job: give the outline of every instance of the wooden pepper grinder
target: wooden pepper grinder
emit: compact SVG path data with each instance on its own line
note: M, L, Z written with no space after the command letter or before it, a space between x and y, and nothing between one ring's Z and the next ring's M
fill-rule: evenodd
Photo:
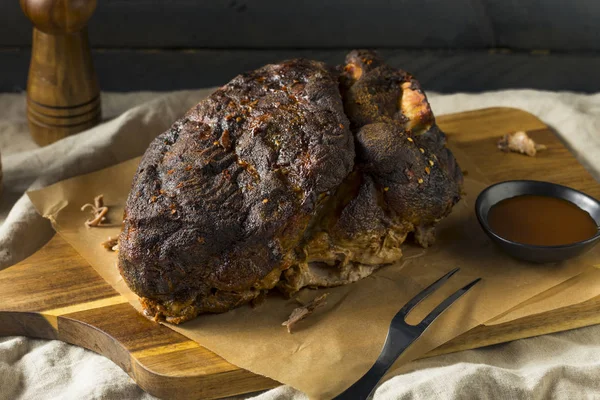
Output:
M31 60L27 85L27 110L30 132L36 143L43 146L96 125L100 120L101 114L99 86L92 62L86 26L96 7L96 0L19 0L25 15L34 23Z

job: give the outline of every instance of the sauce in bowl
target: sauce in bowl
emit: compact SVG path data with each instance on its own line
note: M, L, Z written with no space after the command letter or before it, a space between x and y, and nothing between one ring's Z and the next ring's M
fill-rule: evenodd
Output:
M567 200L547 196L533 195L522 195L505 199L492 206L488 213L487 220L492 231L505 239L515 242L538 246L553 246L570 244L590 239L598 233L598 226L590 214Z

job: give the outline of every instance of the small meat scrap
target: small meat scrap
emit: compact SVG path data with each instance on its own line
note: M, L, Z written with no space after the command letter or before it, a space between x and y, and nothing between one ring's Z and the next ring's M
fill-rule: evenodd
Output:
M511 134L504 135L497 143L499 149L506 152L512 151L534 157L538 151L545 150L546 146L541 144L537 144L529 137L525 131L518 131Z
M100 244L106 249L110 251L118 251L118 238L107 237L109 238L105 241Z
M294 309L290 315L287 321L283 322L282 325L287 327L288 333L291 333L293 327L297 323L305 318L314 312L318 308L326 304L325 300L329 293L326 293L317 297L307 304L301 307Z
M263 304L266 300L267 291L266 290L262 290L260 294L250 302L252 308L254 308L258 307Z
M103 197L102 193L94 198L94 204L86 203L81 207L81 211L84 211L89 208L93 216L93 217L85 222L86 227L94 227L101 226L103 222L106 222L106 215L108 212L108 207L104 206Z

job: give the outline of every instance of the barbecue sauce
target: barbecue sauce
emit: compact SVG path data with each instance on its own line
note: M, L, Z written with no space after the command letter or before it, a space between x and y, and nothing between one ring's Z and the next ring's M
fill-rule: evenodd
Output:
M570 244L588 239L594 236L599 231L596 222L588 213L569 201L553 197L532 195L523 195L500 201L491 208L488 214L488 222L492 231L504 238L512 241L530 245L547 246L563 245Z

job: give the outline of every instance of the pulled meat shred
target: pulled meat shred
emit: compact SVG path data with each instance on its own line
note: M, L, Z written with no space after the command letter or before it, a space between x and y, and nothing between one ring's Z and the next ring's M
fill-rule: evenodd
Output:
M86 227L94 227L101 226L106 220L106 215L108 212L108 207L104 206L103 197L103 193L94 198L94 204L86 203L81 207L81 211L84 211L90 207L93 217L85 222Z
M301 307L294 309L290 315L287 321L283 322L282 325L287 327L288 333L291 333L292 329L297 323L313 313L316 309L326 304L325 300L329 293L326 293L317 297L307 304Z
M108 239L100 244L106 249L112 251L118 251L118 237L114 238L110 237L108 237Z
M497 145L499 149L506 152L510 151L528 155L529 156L534 157L538 151L545 150L546 146L541 144L537 144L529 137L525 131L518 131L511 134L507 134L500 138Z

